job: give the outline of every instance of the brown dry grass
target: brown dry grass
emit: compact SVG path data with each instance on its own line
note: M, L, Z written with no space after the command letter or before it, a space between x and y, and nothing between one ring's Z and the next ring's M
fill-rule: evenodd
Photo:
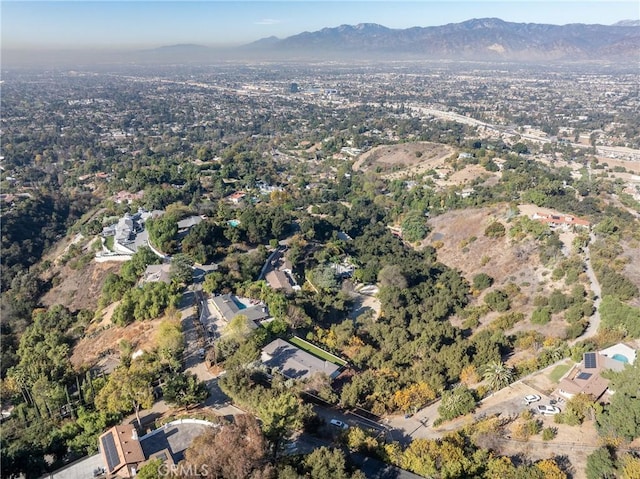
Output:
M382 145L362 154L354 164L352 169L364 171L379 170L385 174L385 178L390 179L422 173L437 166L444 164L445 159L451 156L455 151L451 146L427 142L417 142L413 143L403 143L395 145Z
M640 174L640 161L633 161L613 159L608 157L596 156L598 162L602 164L606 163L610 167L608 168L612 169L617 166L626 168L626 170L636 174Z
M448 265L460 270L469 278L476 274L483 272L494 278L496 286L512 282L520 283L525 282L538 283L541 274L536 245L532 241L514 242L506 236L502 238L489 238L484 235L485 228L494 221L500 221L509 229L504 218L507 210L506 204L492 207L451 211L428 220L432 231L423 244L432 244L439 240L444 244L438 251L438 259Z
M55 270L50 272L63 280L44 295L41 301L46 306L51 306L55 304L60 304L74 311L82 309L96 310L102 287L106 278L109 273L116 273L120 270L122 263L97 263L93 261L85 267L77 270L72 269L68 266L54 266Z
M497 177L497 173L492 173L486 170L483 166L472 164L466 166L462 169L451 173L446 180L437 180L436 183L442 186L453 186L464 185L473 181L479 178L484 178L488 179L492 177Z
M640 248L637 240L630 239L632 240L622 240L620 243L623 248L623 252L621 256L628 260L622 273L640 289ZM635 302L640 304L640 299Z
M79 369L83 366L92 366L103 356L109 353L119 354L119 347L120 341L125 340L132 344L134 350L140 349L147 350L153 348L155 331L163 318L147 321L141 321L133 323L125 327L120 327L111 323L110 317L118 303L115 303L104 311L104 315L89 326L84 337L75 345L70 360L75 369Z
M533 325L528 321L534 308L533 299L537 294L547 295L555 288L564 289L563 283L551 281L551 271L540 263L538 246L535 241L528 239L516 242L506 235L501 238L489 238L484 235L485 228L494 221L502 221L508 232L509 226L506 220L507 205L497 205L491 207L451 211L430 219L429 224L432 230L429 236L423 241L423 245L432 245L440 243L437 252L438 260L460 271L470 282L477 273L485 273L494 278L494 286L478 295L472 304L482 304L484 296L488 291L513 283L520 287L520 292L512 302L512 310L524 313L525 320L516 324L513 331L537 330L548 336L562 337L566 325L561 315L557 315L546 325ZM502 313L490 313L481 319L480 329L498 317ZM454 317L451 321L459 327L463 320Z

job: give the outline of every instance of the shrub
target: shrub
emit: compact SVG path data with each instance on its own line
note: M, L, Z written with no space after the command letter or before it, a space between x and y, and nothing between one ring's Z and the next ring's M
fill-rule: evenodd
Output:
M605 266L601 268L597 271L597 276L602 288L602 292L603 296L608 295L614 296L623 301L626 301L639 295L639 288L626 277L610 268Z
M542 325L546 324L550 321L551 317L551 312L549 307L541 307L543 308L538 308L532 312L531 323L536 324Z
M481 291L489 287L493 284L493 278L485 273L480 273L475 275L472 280L474 288Z
M530 436L538 434L542 429L542 422L536 419L531 419L519 423L515 426L514 431L514 435L518 438L523 440L527 440Z
M555 438L557 434L557 428L552 427L548 427L542 430L542 437L544 441L549 441Z
M534 297L533 303L535 307L539 308L543 307L548 306L548 298L542 295L538 295Z
M555 289L551 294L549 298L549 306L552 313L557 313L567 308L570 304L571 300L560 291Z
M588 325L588 321L579 321L569 325L566 329L564 337L569 340L574 339L579 337L583 334L586 329Z
M583 313L582 304L576 303L567 309L564 314L564 318L567 322L572 324L575 323L583 318Z
M499 329L505 331L510 329L518 322L524 320L524 314L520 312L509 312L499 317L495 320L491 322L491 329Z
M640 309L626 304L616 298L606 295L603 299L599 309L602 319L602 327L611 330L622 329L626 330L629 336L635 338L640 337L640 322L637 321Z
M487 294L484 299L485 304L494 311L503 312L508 310L510 306L510 301L508 295L504 291L500 290L496 290Z
M463 321L462 325L463 329L470 329L468 330L474 329L478 327L480 323L478 318L474 316L469 317Z
M485 230L484 234L488 237L493 238L497 238L505 236L506 230L503 224L497 221L492 222Z

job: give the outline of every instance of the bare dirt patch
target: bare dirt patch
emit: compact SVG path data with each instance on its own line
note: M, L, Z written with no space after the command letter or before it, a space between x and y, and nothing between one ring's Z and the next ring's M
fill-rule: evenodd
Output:
M426 142L416 142L414 143L405 143L394 145L384 145L376 147L360 156L353 166L354 171L375 171L385 174L385 178L390 179L422 173L441 164L456 151L448 145Z
M55 304L60 304L73 311L84 309L95 310L105 280L109 273L118 273L123 263L97 263L93 261L83 268L73 269L67 265L55 267L55 278L62 278L62 280L48 291L41 300L45 306L51 306Z
M464 185L473 181L479 178L488 179L498 174L489 172L483 166L471 164L472 165L466 165L463 169L450 173L445 179L434 181L440 186L451 186Z
M601 445L592 420L578 426L569 426L555 424L552 417L541 417L543 428L552 427L557 429L557 435L552 441L543 441L541 434L531 437L527 440L512 440L500 441L495 449L500 455L513 456L522 454L534 461L558 457L566 457L572 467L572 479L586 479L586 462L589 455Z
M472 304L481 304L487 292L511 283L520 287L520 293L512 299L511 310L524 313L525 320L517 323L512 331L537 330L549 336L563 337L566 326L561 314L555 315L549 323L543 326L531 324L528 320L534 309L533 298L537 295L547 295L555 288L564 289L563 283L551 281L551 271L539 262L539 245L532 239L517 241L510 238L508 234L509 224L507 219L508 205L497 205L491 207L451 211L429 219L429 225L433 229L422 245L433 245L437 247L438 260L458 270L471 282L474 276L480 273L485 273L494 279L494 285L480 294ZM501 222L507 230L507 234L500 238L491 238L484 235L485 228L495 221ZM491 313L480 319L481 329L503 313ZM460 326L463 321L459 318L452 318L453 325Z
M600 164L608 164L609 168L613 168L617 166L626 168L626 170L636 174L640 174L640 161L621 160L609 158L608 157L596 156Z
M432 231L423 244L432 244L442 241L442 245L438 250L438 259L448 265L460 270L470 279L476 274L483 272L494 278L494 284L499 285L513 282L520 284L528 282L534 287L540 282L541 268L537 254L537 247L532 241L513 242L507 235L501 238L489 238L484 235L485 228L495 221L501 221L508 228L505 218L507 210L506 204L492 207L451 211L428 220Z
M623 248L622 256L628 259L628 261L624 269L623 274L640 289L640 247L638 247L638 242L634 240L622 240L620 243Z
M107 314L89 327L84 336L75 346L70 360L75 369L79 369L83 366L92 366L101 358L110 354L118 356L120 341L125 340L131 343L134 349L150 350L153 346L155 332L163 317L150 321L141 321L133 323L125 327L116 326L109 321L110 315L117 304L113 304L105 311Z

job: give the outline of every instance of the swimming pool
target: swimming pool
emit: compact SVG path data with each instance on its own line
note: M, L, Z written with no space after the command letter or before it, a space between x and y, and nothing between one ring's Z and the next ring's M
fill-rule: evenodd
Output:
M625 363L629 363L629 361L627 357L621 354L617 353L612 356L612 359Z
M232 301L235 303L239 310L246 309L247 306L243 303L237 299L236 298L232 298Z
M236 227L240 224L240 220L234 219L230 220L229 219L228 223L231 227L235 228Z

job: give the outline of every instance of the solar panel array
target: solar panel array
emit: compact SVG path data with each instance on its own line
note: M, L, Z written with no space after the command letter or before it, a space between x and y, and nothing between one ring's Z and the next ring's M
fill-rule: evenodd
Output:
M106 458L108 471L111 473L120 462L113 435L113 433L109 433L101 438L102 449Z
M593 375L590 373L581 372L577 377L577 379L583 380L587 380Z
M585 369L595 369L596 367L596 353L594 352L590 352L588 353L584 353L584 359Z

